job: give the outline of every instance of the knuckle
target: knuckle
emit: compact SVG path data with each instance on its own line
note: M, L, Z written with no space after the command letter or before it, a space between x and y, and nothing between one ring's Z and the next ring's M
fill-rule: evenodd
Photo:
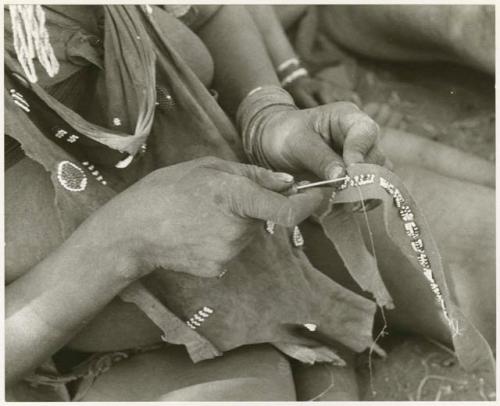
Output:
M213 156L205 156L207 157L200 158L199 162L201 167L207 167L216 169L222 166L223 165L227 165L229 161L226 161L220 158Z
M337 105L342 111L347 112L357 112L359 111L359 107L354 103L350 101L341 101L336 103Z
M207 164L216 163L220 161L220 159L214 156L206 156L201 158L200 157L200 162L204 164Z

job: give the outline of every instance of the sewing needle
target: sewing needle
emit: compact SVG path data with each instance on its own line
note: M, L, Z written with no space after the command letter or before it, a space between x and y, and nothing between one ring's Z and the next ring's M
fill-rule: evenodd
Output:
M297 190L301 190L314 187L326 186L337 182L344 181L349 178L346 175L345 177L328 180L321 181L310 183L305 185L301 185L296 187Z

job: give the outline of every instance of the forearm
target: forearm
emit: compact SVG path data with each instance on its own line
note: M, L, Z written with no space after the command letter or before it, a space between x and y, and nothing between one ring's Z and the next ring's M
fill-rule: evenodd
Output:
M89 234L84 223L64 244L24 275L9 285L6 289L5 356L6 368L6 385L11 384L32 371L46 360L67 342L72 337L124 288L133 280L131 264L126 259L115 254L113 249L100 246L97 241L88 238Z
M231 114L235 112L242 99L254 88L265 85L279 85L278 79L256 26L245 6L223 6L212 19L199 30L198 34L211 52L215 65L214 87L218 90L222 107Z
M274 10L273 6L265 5L248 5L247 7L261 35L274 67L276 68L282 63L292 58L296 57L295 52L287 37L283 28Z

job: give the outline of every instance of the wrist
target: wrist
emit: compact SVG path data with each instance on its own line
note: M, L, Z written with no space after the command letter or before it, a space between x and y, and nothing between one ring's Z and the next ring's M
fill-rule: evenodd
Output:
M290 94L283 89L277 86L266 86L254 89L247 95L241 103L238 109L236 118L238 127L241 134L244 151L251 162L258 165L273 169L263 150L262 137L266 125L269 119L279 112L298 110Z
M110 277L123 282L127 285L145 275L144 268L140 266L139 256L135 249L136 245L127 234L109 224L109 221L102 221L102 216L99 216L97 212L90 217L82 224L79 227L65 243L71 249L76 251L75 257L82 259L84 261L95 260L98 264L99 270L107 273Z

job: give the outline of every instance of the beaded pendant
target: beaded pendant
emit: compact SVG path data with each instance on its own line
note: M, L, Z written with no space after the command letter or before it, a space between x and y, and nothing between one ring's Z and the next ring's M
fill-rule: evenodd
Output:
M297 247L302 247L304 244L304 239L302 235L298 226L295 226L293 230L292 237L292 241L294 246Z
M194 330L202 325L206 320L209 317L214 313L213 309L207 306L204 306L203 308L199 310L191 317L186 322L186 323L190 328Z
M265 222L265 229L269 234L273 235L275 231L275 225L277 225L273 222L268 220L268 221Z
M57 171L57 178L60 184L67 190L73 192L80 192L86 189L88 181L84 171L79 167L73 163L69 161L62 161L58 164Z

